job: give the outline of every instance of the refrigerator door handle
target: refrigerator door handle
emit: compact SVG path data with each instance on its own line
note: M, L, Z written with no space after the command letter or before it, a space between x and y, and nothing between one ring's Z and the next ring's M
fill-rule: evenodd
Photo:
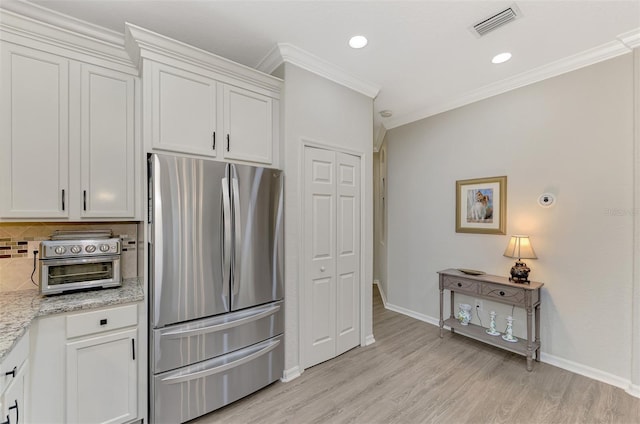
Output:
M281 305L275 305L259 312L257 314L245 317L235 320L223 323L195 329L191 330L166 332L162 334L162 337L168 339L179 339L187 337L216 332L243 325L263 318L276 313L281 309Z
M161 381L166 384L174 384L186 382L202 378L223 372L249 362L272 351L280 344L280 339L272 341L265 347L260 350L235 361L209 369L199 371L192 373L164 378Z
M240 285L240 265L241 257L240 252L242 244L241 218L239 193L238 178L235 165L232 165L233 172L232 177L233 202L234 214L234 235L235 239L234 250L233 277L233 294L236 295L239 293Z
M231 206L231 202L229 190L228 178L222 178L223 215L224 230L224 242L222 250L223 264L222 274L223 276L223 296L228 299L229 295L229 277L231 273Z

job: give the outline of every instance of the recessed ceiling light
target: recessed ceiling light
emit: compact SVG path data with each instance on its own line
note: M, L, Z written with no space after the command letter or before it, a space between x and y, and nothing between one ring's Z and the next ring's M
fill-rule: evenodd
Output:
M512 55L512 54L508 52L504 52L497 55L492 58L492 63L497 64L503 63L511 59Z
M349 46L355 49L359 49L362 48L366 46L368 42L367 38L361 35L357 35L352 37L349 41Z

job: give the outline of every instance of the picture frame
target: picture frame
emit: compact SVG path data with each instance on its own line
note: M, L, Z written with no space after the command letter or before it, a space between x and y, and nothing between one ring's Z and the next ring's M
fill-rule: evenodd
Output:
M456 181L456 232L461 233L494 234L501 235L506 234L507 176L502 176L495 177L460 180Z

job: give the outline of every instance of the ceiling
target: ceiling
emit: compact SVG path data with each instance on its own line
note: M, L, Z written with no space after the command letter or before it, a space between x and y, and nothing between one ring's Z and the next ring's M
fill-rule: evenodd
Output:
M339 69L380 89L373 106L375 128L392 128L460 105L491 94L491 86L497 94L503 81L510 82L512 88L527 82L526 76L554 66L571 56L580 54L590 49L621 52L619 35L637 31L640 35L640 0L624 1L515 1L522 17L479 38L469 30L473 25L512 5L514 1L314 1L119 0L33 0L37 4L122 33L126 21L214 53L251 67L257 67L279 43L289 43L332 64ZM364 48L356 51L347 46L348 39L355 34L365 35L370 43ZM491 64L491 57L503 51L510 51L514 57L508 62L498 65ZM393 117L381 118L380 110L392 110ZM574 68L583 63L575 59L571 62Z

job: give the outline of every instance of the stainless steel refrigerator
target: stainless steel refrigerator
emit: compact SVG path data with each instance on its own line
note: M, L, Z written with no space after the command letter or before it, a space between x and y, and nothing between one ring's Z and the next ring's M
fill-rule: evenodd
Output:
M283 330L284 326L283 295L283 176L277 170L182 157L154 154L149 157L150 287L149 311L150 339L150 422L155 423L182 423L226 405L281 378L284 362Z

